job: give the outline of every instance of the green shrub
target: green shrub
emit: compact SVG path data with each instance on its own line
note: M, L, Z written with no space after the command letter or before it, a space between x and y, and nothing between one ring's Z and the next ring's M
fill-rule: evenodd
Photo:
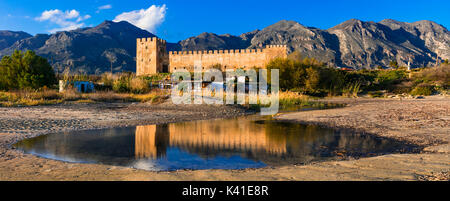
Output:
M398 84L393 86L393 88L392 92L395 94L399 94L410 93L412 91L413 87L413 82L409 81L404 81Z
M267 66L268 73L268 77L270 77L270 73L271 69L279 69L279 80L280 88L283 90L288 90L294 88L302 87L303 88L305 84L304 82L306 75L306 66L304 65L300 62L288 59L277 58L269 62ZM270 79L267 81L270 83Z
M432 95L435 91L435 90L434 86L429 84L423 83L418 85L411 91L411 95L426 95L424 96Z
M114 92L121 93L129 92L130 90L128 84L129 83L128 80L124 79L118 79L113 82L113 86L112 87Z
M381 71L377 71L377 75L375 79L374 87L378 90L387 90L391 91L394 89L394 85L398 84L405 80L407 78L406 71L402 70L379 70Z
M268 77L270 77L270 69L279 69L280 89L283 90L292 90L312 95L321 94L325 94L331 91L336 91L339 93L341 89L345 86L345 72L334 68L325 67L323 64L312 58L294 59L286 59L278 58L273 60L267 65Z
M112 81L112 88L114 92L121 93L133 93L140 94L149 92L150 89L149 84L150 81L142 77L137 77L133 74L129 73L121 73L115 75L110 78L107 78L101 79L110 82L111 79Z
M447 90L450 85L450 65L443 64L439 67L435 68L416 69L412 70L414 74L412 79L408 71L394 62L392 62L394 70L384 70L381 68L377 70L366 70L366 69L351 71L346 71L334 68L330 68L314 59L303 57L298 53L294 52L286 58L280 58L270 61L267 66L269 75L271 69L279 69L280 87L281 91L291 91L313 96L324 96L328 94L330 96L341 95L352 97L356 97L359 92L371 92L369 96L377 97L382 96L385 92L402 93L410 93L414 87L421 83L428 83L435 86L433 90ZM378 91L384 91L383 93Z
M361 84L359 83L350 83L350 84L343 88L342 92L344 96L351 97L356 97L359 95L357 94L361 92L360 88L361 86Z
M157 73L159 74L155 74L150 76L145 76L142 78L150 82L154 82L161 81L167 78L168 77L170 77L170 73Z

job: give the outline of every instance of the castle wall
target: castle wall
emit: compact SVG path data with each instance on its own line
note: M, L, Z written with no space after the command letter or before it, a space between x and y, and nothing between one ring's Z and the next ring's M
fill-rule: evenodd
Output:
M135 156L138 158L157 158L158 153L165 153L164 149L168 147L176 147L188 150L206 150L210 152L220 152L224 150L237 150L245 152L263 152L275 155L281 155L287 152L288 143L286 138L277 138L277 135L271 135L270 131L263 126L255 124L241 124L233 120L225 120L214 123L201 121L188 124L169 124L166 128L162 128L165 132L158 132L158 129L161 129L161 125L137 126L135 134ZM162 143L158 135L169 135L165 138L163 138L168 141ZM165 144L167 147L162 146L158 147L157 144Z
M205 69L218 64L222 65L222 70L231 69L242 68L246 69L256 67L261 68L265 68L267 63L272 59L278 57L286 58L287 54L286 46L278 45L267 46L265 49L254 49L220 50L196 51L170 51L169 54L170 72L172 72L176 69L186 69L193 72L195 66L200 65Z
M202 66L202 70L208 69L212 66L219 64L221 65L223 71L229 69L243 68L246 69L255 67L260 68L265 68L267 63L271 60L278 57L285 58L287 57L287 49L285 45L269 45L262 49L211 50L203 51L174 51L166 52L166 43L164 40L156 38L150 38L146 39L137 39L137 75L155 74L161 72L172 72L177 69L185 69L189 71L194 71L194 66Z

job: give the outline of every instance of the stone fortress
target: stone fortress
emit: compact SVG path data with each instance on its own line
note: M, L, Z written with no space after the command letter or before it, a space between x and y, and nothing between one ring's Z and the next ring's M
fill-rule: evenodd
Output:
M185 69L191 72L193 72L195 68L201 68L202 71L211 67L220 65L222 71L240 68L246 69L251 68L265 68L267 63L274 58L287 58L287 49L286 45L269 45L262 49L246 49L224 50L183 51L166 51L166 41L155 37L151 38L137 38L137 44L136 67L136 72L137 76L168 72L172 72L177 69Z

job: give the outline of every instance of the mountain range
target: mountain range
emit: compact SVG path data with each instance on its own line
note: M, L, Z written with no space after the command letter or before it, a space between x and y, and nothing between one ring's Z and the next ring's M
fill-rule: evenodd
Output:
M390 61L396 60L400 65L415 67L431 65L446 59L450 59L450 33L445 27L434 22L426 20L410 23L388 19L377 22L365 22L360 20L352 19L325 30L312 27L306 27L295 21L282 20L261 30L255 30L238 36L227 34L219 35L207 32L175 43L167 43L167 51L262 48L266 45L287 45L289 53L296 51L300 52L302 56L313 57L335 67L345 67L357 69L368 68L375 68L379 66L388 66ZM57 72L62 72L98 74L107 71L113 68L114 72L121 71L135 71L136 38L156 36L125 21L119 22L105 21L98 26L59 32L52 34L38 34L33 36L24 32L0 31L0 56L11 54L15 49L24 50L33 50L39 55L46 57Z

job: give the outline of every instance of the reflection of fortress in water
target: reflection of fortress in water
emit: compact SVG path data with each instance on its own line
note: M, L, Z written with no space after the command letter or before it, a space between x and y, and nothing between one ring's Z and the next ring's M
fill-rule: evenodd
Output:
M256 124L236 124L237 121L219 121L215 123L199 121L200 122L193 122L164 125L159 125L139 126L136 128L135 141L135 156L139 158L158 158L164 156L167 147L176 147L191 152L206 156L213 155L216 153L225 153L229 151L244 153L264 153L274 155L281 155L286 153L286 138L275 138L267 132L264 126Z
M164 125L137 126L135 132L135 158L149 158L154 159L166 157L166 152L174 148L206 158L221 156L227 157L239 155L244 158L251 159L269 164L306 163L320 158L333 157L337 151L345 150L349 154L367 153L390 146L388 141L377 139L351 132L341 131L337 134L334 130L315 126L260 120L256 122L251 119L237 118L239 119L230 119L176 123Z
M395 141L367 135L361 135L352 131L323 128L312 125L305 125L267 120L258 116L249 116L230 119L185 122L162 125L156 125L98 130L77 131L73 134L51 134L25 140L16 146L31 153L37 153L56 159L74 162L94 162L115 165L121 165L151 170L167 170L189 168L195 169L214 168L226 168L255 167L262 163L269 165L280 165L306 163L319 160L327 160L337 156L337 152L352 156L358 156L365 153L383 153L406 149Z

